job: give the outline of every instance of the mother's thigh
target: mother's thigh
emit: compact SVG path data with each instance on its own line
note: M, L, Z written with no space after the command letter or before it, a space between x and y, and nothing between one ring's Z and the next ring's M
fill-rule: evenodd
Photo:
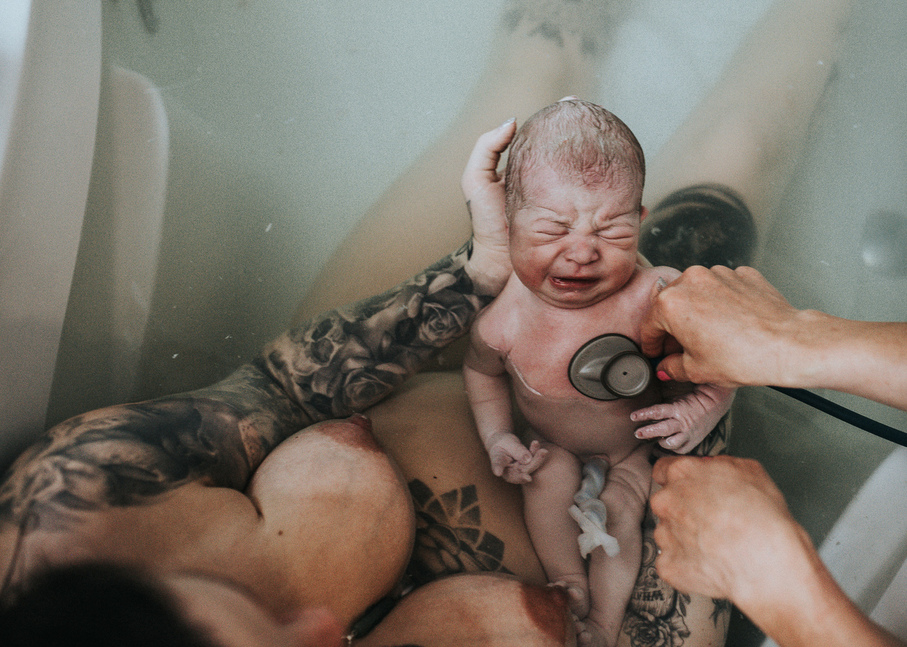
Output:
M520 486L509 484L492 474L488 457L477 433L459 372L439 372L418 375L387 399L367 412L372 419L376 436L400 466L413 497L417 518L417 537L411 570L420 582L459 572L495 571L514 574L527 581L544 584L546 580L530 541L523 520Z
M523 520L521 487L509 484L491 474L489 459L479 439L467 401L459 371L419 374L386 400L370 410L377 437L399 465L414 497L418 526L412 570L420 583L445 575L462 572L496 571L512 573L527 581L543 585L547 581L531 545ZM686 647L724 644L729 607L722 602L677 592L657 577L654 565L656 547L652 538L654 522L650 515L645 524L643 562L619 642L620 646L670 644L669 637Z

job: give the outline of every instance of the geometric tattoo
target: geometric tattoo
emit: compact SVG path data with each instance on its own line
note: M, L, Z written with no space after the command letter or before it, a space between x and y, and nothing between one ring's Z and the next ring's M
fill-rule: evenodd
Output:
M416 542L409 570L413 583L418 586L446 575L468 572L493 572L511 573L501 565L504 554L504 543L496 536L482 528L479 504L476 487L472 485L437 495L422 481L415 479L408 484L416 510Z

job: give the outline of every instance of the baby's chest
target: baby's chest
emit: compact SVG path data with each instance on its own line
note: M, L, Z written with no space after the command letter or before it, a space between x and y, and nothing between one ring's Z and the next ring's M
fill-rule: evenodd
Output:
M526 320L519 328L518 332L508 340L507 370L530 390L546 396L559 398L580 396L572 385L569 375L570 364L577 352L591 340L604 334L616 334L629 338L638 344L638 325L635 319L614 319L606 317L596 318L578 318L573 322L554 325Z

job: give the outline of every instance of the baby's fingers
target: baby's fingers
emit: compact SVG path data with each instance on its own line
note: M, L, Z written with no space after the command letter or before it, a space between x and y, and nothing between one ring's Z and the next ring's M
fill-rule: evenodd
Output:
M634 411L630 415L631 420L635 422L646 421L657 421L666 419L672 417L675 411L674 405L670 404L658 404Z
M688 446L689 442L689 434L684 432L680 432L669 436L665 437L658 441L658 444L662 447L671 451L679 453L688 453L692 447Z
M549 452L547 449L542 449L538 447L537 443L533 443L533 445L530 449L532 456L530 461L522 466L522 471L528 475L532 473L542 465L546 459Z
M503 474L503 478L506 482L518 485L523 485L531 482L532 480L531 476L520 469L509 469Z
M519 461L508 453L503 451L495 451L491 457L492 471L494 475L500 477L504 475L506 471L509 471L519 467Z
M635 432L635 437L642 440L646 440L654 438L665 438L680 433L684 430L681 422L672 418L658 421L658 422L638 428Z

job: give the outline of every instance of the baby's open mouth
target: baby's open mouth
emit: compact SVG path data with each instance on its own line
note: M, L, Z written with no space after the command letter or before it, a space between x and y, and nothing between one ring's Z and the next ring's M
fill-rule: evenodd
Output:
M580 289L594 285L598 280L592 278L560 277L551 277L551 283L556 287L564 289Z

